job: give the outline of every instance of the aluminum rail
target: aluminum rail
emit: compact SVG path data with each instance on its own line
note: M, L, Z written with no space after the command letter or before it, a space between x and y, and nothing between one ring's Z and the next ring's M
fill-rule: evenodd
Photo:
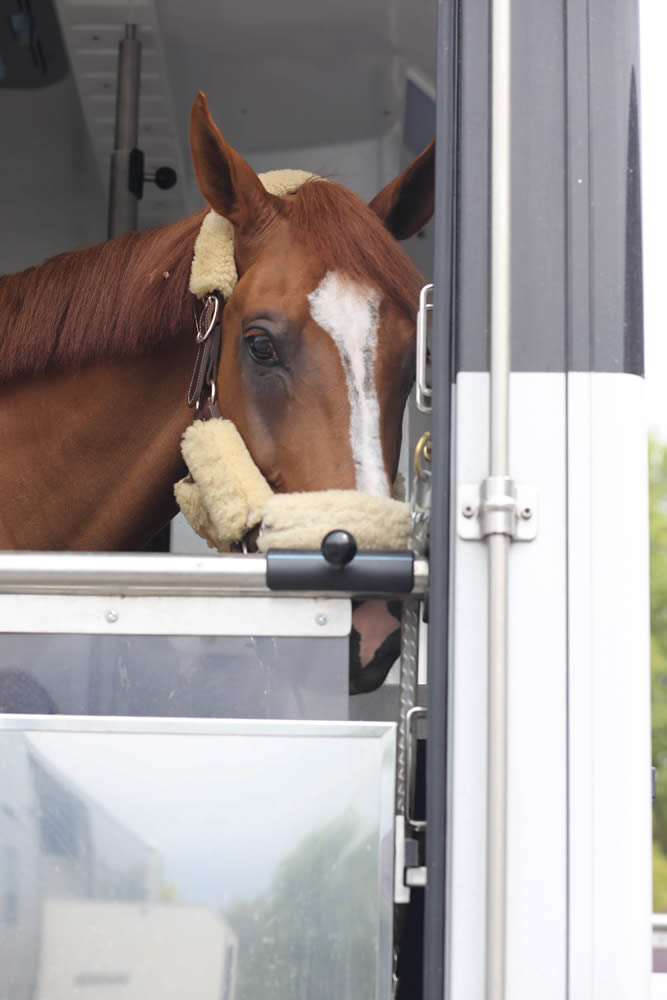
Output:
M490 341L490 477L507 477L509 473L509 400L511 287L511 0L490 0L491 32L491 178ZM507 674L508 570L510 538L507 534L490 534L487 539L488 549L488 730L487 785L486 934L486 1000L504 1000L506 979L507 741Z
M357 592L333 591L276 591L267 586L267 558L262 555L185 556L161 554L48 553L12 552L0 554L0 594L41 594L153 596L288 596L355 597ZM412 596L424 595L428 585L428 562L423 559L415 559Z
M137 228L138 204L137 196L129 189L130 157L138 142L139 96L140 87L141 43L138 39L136 25L128 23L125 27L125 37L119 44L114 151L111 155L108 221L108 237L112 238Z

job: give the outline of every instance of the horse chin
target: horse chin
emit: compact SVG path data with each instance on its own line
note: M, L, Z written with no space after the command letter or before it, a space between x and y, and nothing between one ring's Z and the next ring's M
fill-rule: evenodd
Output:
M350 657L349 672L350 694L368 693L380 687L400 653L400 604L374 600L353 603L352 628L350 640Z

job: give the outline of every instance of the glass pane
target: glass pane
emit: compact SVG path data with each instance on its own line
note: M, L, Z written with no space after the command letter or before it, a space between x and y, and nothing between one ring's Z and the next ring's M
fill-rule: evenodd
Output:
M5 634L0 637L0 712L13 713L182 717L310 719L342 719L347 717L349 638L307 638L163 636Z
M394 727L338 726L339 732L318 735L317 728L254 723L220 725L220 732L177 733L161 722L162 732L8 732L9 719L0 722L0 845L0 894L0 996L23 1000L68 1000L75 997L121 996L130 1000L256 1000L269 992L274 1000L315 997L319 1000L365 1000L388 995L391 978L391 926L393 863L392 827Z

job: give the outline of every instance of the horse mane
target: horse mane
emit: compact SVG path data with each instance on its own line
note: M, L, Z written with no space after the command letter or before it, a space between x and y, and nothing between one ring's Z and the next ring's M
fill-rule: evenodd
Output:
M79 367L109 356L132 356L148 352L192 323L192 303L188 288L195 239L205 215L205 211L169 226L146 232L134 232L86 249L66 252L15 275L0 276L0 384L26 373L37 374L51 367ZM307 182L282 203L285 215L297 239L320 260L326 270L342 270L352 278L378 288L409 317L414 320L422 279L417 269L371 209L353 193L335 182L316 180Z
M85 249L63 253L18 274L0 276L0 383L26 373L38 373L49 367L78 367L110 355L125 356L141 354L182 330L192 308L188 288L193 246L204 212L169 226L146 232L132 232L111 241Z
M296 231L295 235L324 265L326 269L343 271L355 280L368 283L385 293L390 300L413 321L416 315L420 289L424 282L418 269L372 209L354 193L339 184L314 178L301 186L289 200L286 213L290 224Z

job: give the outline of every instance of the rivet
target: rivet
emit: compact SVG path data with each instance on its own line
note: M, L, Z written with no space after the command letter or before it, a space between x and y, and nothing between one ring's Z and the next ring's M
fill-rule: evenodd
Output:
M467 503L462 509L462 513L465 518L469 519L473 517L475 510L473 506Z
M531 519L533 514L531 506L526 506L521 509L520 514L523 520L527 520Z
M328 621L328 616L322 613L317 614L315 619L316 623L320 626L325 626Z
M106 611L105 616L106 621L110 623L114 623L118 620L119 616L118 612L114 609L110 609Z

